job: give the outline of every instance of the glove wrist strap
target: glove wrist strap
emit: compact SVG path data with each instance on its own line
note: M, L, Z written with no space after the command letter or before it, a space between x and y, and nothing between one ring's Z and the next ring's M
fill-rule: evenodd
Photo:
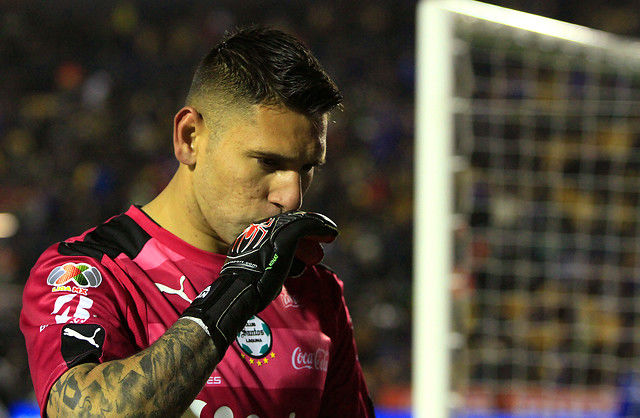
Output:
M239 275L223 274L213 283L208 291L203 291L183 313L182 317L193 321L202 327L212 339L215 346L221 356L225 353L227 349L252 315L259 304L259 299L255 287L249 283L249 279Z
M190 321L194 322L202 328L209 337L211 337L211 333L210 333L209 329L200 318L189 316L182 316L181 318L190 320Z

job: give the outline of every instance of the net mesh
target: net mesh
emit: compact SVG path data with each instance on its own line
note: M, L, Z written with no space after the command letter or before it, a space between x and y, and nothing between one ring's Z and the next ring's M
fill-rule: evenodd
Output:
M459 338L452 366L453 386L466 409L495 408L538 411L567 410L615 410L621 381L639 367L640 269L640 61L618 55L615 48L591 47L459 15L455 20L455 232L455 271L453 277L454 328Z

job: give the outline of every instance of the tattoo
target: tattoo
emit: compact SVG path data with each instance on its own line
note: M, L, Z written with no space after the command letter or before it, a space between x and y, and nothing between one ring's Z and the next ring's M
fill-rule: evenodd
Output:
M184 412L202 388L219 360L217 353L211 340L197 324L187 320L178 320L169 330L150 347L130 357L101 364L83 364L74 367L61 376L50 391L47 412L48 416L84 416L88 417L109 415L150 417L177 416Z
M77 382L73 376L69 376L66 381L63 387L64 388L63 395L63 403L70 408L74 408L77 406L81 396L80 390Z

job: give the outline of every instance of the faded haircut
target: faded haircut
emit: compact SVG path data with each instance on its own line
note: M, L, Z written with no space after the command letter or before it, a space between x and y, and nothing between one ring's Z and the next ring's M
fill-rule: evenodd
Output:
M324 70L308 48L297 38L279 30L262 26L250 26L226 35L204 58L196 69L187 98L187 105L204 106L215 112L220 111L228 107L252 105L284 106L292 110L303 114L313 120L319 120L325 114L342 105L342 96L338 88Z

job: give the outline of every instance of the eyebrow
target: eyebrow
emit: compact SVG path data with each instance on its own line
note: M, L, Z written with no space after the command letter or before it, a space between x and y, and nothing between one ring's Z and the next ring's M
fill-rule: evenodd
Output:
M249 157L258 158L271 159L275 160L279 162L289 163L293 163L298 160L295 158L272 152L255 150L253 150L246 153ZM326 161L326 157L323 155L321 159L317 159L310 162L315 166L320 166L324 165Z

